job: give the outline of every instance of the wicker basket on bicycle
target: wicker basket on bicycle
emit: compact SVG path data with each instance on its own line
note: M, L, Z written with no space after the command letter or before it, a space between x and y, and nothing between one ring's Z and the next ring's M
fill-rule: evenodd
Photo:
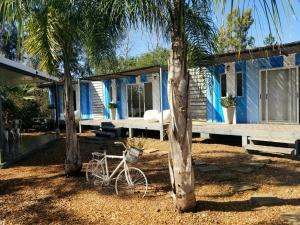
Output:
M143 150L131 147L127 150L127 152L125 158L127 162L132 163L133 163L137 162L140 157L142 156L143 152Z

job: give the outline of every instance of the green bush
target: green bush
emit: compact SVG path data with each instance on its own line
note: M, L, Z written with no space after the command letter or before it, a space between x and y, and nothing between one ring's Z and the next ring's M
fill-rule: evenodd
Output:
M117 108L117 104L112 102L110 102L109 105L109 109Z
M232 107L236 105L236 98L234 97L230 94L231 95L225 96L227 97L222 97L221 100L221 105L225 108Z

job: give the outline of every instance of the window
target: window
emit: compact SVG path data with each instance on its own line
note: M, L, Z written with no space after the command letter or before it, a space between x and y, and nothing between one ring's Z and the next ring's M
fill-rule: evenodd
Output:
M221 97L226 97L227 92L226 83L226 74L221 74L220 77L220 85L221 93Z
M144 83L145 100L145 111L150 110L154 109L153 108L153 101L152 97L153 99L152 92L152 83L150 82L148 83Z
M240 97L243 96L243 73L239 72L237 73L236 74L236 96Z

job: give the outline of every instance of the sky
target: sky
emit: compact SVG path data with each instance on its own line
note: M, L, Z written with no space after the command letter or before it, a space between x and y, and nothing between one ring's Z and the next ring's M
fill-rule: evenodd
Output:
M273 36L276 37L277 42L282 43L287 43L296 41L300 41L300 1L298 0L284 0L279 2L279 10L281 22L281 28L279 31L280 37L276 33L276 27L272 21L270 24ZM156 34L154 33L150 33L145 29L133 30L133 29L128 32L128 38L125 42L128 47L129 51L127 51L129 56L137 56L149 51L153 50L157 45L168 48L171 45L165 41ZM263 46L263 41L265 37L269 34L269 27L268 22L260 4L261 0L245 0L246 4L245 3L244 8L251 7L253 12L252 14L254 18L254 23L249 31L249 35L255 37L255 46L258 47ZM225 13L222 13L220 9L212 15L216 27L220 27L226 18L226 14L231 11L230 10L229 0L228 3L225 7ZM117 51L120 56L125 54L124 46ZM294 8L295 15L290 9L287 3L290 1Z

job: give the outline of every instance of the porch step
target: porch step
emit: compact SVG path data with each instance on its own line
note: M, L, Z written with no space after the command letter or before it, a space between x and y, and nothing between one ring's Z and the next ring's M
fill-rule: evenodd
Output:
M257 145L246 145L245 148L248 151L258 151L264 153L274 154L289 155L294 155L295 150L294 148L278 147L271 146Z
M295 140L281 139L272 139L268 137L249 137L248 140L253 141L268 142L280 143L287 144L295 144Z

